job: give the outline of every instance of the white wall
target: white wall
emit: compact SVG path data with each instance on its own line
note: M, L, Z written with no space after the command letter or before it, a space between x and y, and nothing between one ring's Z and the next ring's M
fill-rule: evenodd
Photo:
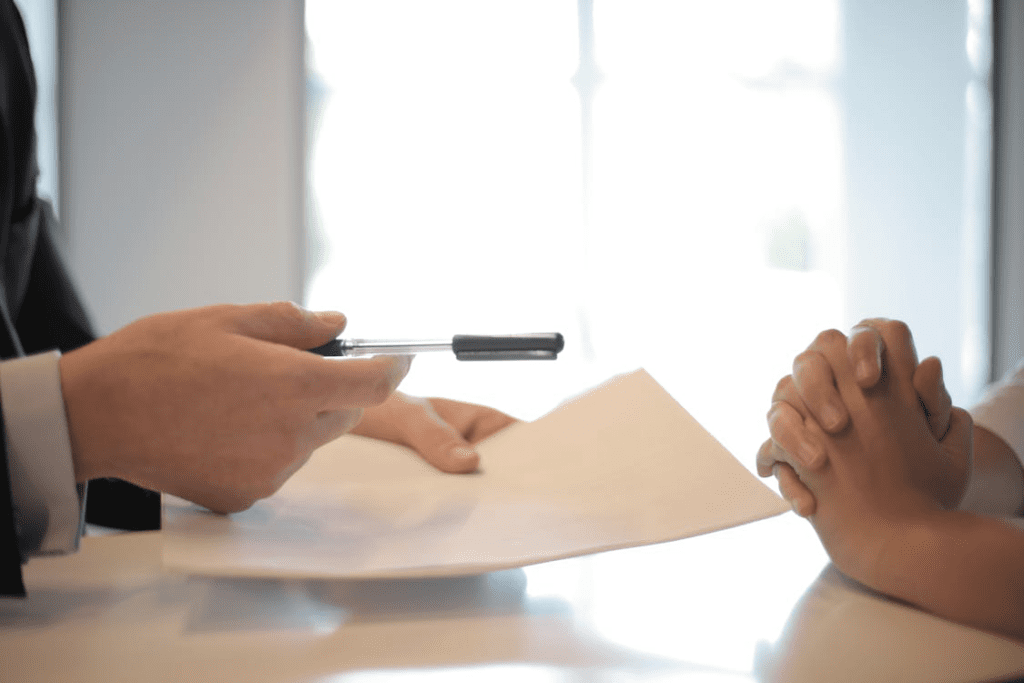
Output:
M169 2L130 0L93 0L61 3L62 56L62 175L61 214L68 235L67 255L99 332L107 333L140 316L157 311L215 303L302 298L303 206L304 31L301 0L184 0Z

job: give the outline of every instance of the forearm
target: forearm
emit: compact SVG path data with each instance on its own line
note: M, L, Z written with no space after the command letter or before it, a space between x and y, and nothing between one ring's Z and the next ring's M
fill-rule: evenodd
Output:
M866 582L875 589L947 619L1024 641L1024 531L996 518L959 511L945 511L929 518L928 522L909 526L893 537L880 560L874 578Z
M973 431L973 462L971 475L965 496L960 505L961 509L982 514L1001 516L1019 515L1024 505L1024 475L1019 458L1010 446L1001 438L988 429L975 424Z

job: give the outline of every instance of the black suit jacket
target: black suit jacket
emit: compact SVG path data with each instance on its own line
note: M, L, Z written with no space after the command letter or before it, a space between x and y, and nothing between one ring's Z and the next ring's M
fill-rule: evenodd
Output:
M12 0L0 0L0 359L54 349L66 352L94 340L91 326L56 249L53 233L58 224L50 205L36 196L37 167L34 122L36 86L24 25ZM91 522L128 529L146 529L159 527L159 500L158 495L116 480L100 480L89 483L87 517ZM16 531L17 514L12 505L5 429L0 421L0 595L24 595L21 568L24 559L19 554Z

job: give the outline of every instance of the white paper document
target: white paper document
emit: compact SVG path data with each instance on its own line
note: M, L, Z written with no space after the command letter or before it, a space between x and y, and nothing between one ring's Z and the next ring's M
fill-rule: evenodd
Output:
M216 515L180 499L164 496L163 557L166 567L195 574L321 578L372 578L474 574L607 550L667 541L702 534L789 511L788 505L733 457L643 370L615 378L532 422L515 425L480 443L481 469L472 475L447 475L432 468L406 448L349 435L324 446L274 495L244 512L226 516Z

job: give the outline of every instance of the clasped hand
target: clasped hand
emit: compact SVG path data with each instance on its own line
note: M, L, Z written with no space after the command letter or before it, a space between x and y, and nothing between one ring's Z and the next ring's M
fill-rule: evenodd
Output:
M859 325L849 339L835 330L824 332L794 361L793 374L779 381L768 416L771 437L759 450L757 464L761 476L776 475L782 492L798 513L809 518L836 564L855 577L870 581L870 559L879 557L895 528L928 515L933 510L954 508L962 499L971 467L971 419L965 411L953 407L941 380L941 364L933 357L918 364L911 334L903 323L872 319Z
M947 508L954 508L963 497L971 464L971 450L962 443L963 434L970 435L969 416L961 409L952 407L950 397L943 384L941 363L938 358L930 357L918 363L912 336L904 322L870 318L856 326L848 339L835 330L823 332L794 362L792 374L783 378L777 385L767 417L771 436L761 447L757 456L757 469L761 476L776 475L782 492L798 514L808 517L816 511L816 498L796 471L819 472L827 465L826 440L850 428L852 406L846 398L856 399L861 393L876 398L894 390L923 418L931 435L939 444L938 456L931 460L923 458L913 466L915 480L925 484L939 503ZM846 393L840 391L840 375L849 382Z

